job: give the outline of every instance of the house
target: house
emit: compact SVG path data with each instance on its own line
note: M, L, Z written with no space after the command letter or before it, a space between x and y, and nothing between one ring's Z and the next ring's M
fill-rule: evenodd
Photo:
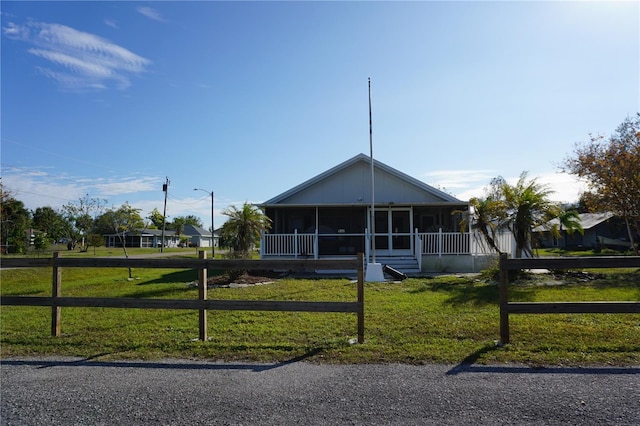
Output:
M181 239L187 239L190 247L211 247L211 232L199 227L190 225L185 225L180 235L177 235L175 231L171 230L165 230L164 235L165 247L179 247L181 243ZM160 247L161 245L163 231L158 229L138 229L140 230L131 231L124 233L126 247ZM106 247L122 247L123 233L115 234L104 234ZM214 241L215 247L219 247L219 236L216 230L214 234Z
M549 230L552 226L559 227L559 221L557 218L552 220L542 228L537 228L539 246L547 248L557 247L575 249L589 249L605 247L617 249L626 249L630 247L627 231L623 221L618 218L612 213L580 213L579 218L584 234L577 232L570 234L563 233L563 237L559 239L551 234Z
M479 270L488 265L488 261L480 262L479 255L487 256L487 251L478 236L461 227L462 217L469 209L469 204L378 161L374 161L375 212L372 227L371 208L372 201L371 160L369 156L359 154L328 170L259 205L272 222L272 227L261 239L261 258L328 258L353 257L360 253L365 254L367 260L388 265L408 274L425 271L464 271Z
M193 247L211 247L212 241L212 233L209 231L203 228L191 225L186 225L183 227L182 234L183 236L187 236L189 240L189 245ZM213 242L215 248L219 247L219 235L218 231L214 231L213 236Z
M163 231L158 229L140 229L142 230L129 231L124 233L112 234L104 234L105 242L105 247L122 247L124 237L125 247L137 247L141 248L146 247L161 247L161 244ZM164 247L177 247L179 243L179 239L175 232L170 230L164 230Z

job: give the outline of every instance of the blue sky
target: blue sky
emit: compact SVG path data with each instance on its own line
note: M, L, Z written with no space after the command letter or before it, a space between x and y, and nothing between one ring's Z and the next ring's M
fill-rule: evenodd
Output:
M374 158L464 200L483 194L483 189L495 175L514 181L524 171L555 189L554 200L575 202L581 187L572 177L559 173L558 164L591 134L610 135L625 118L640 111L640 7L638 2L203 2L1 2L1 156L3 185L30 209L46 205L56 208L85 196L107 200L107 208L128 202L146 216L154 207L163 210L165 176L170 179L167 206L168 218L190 214L200 216L206 228L210 225L210 196L193 188L216 192L216 227L226 219L220 211L231 204L265 201L360 153L369 154L369 132L367 79L371 77Z

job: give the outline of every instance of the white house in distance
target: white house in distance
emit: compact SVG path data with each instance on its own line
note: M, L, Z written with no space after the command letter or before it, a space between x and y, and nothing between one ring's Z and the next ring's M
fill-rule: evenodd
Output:
M105 247L121 247L123 236L125 241L126 247L160 247L161 245L163 231L158 229L146 229L127 232L124 234L105 234ZM165 230L164 235L164 247L179 247L181 243L181 239L188 238L188 246L206 248L211 247L212 241L212 237L211 232L202 228L190 225L185 225L179 237L173 230ZM214 247L219 247L219 236L216 230L213 240Z
M189 244L193 247L211 247L212 241L212 233L209 231L203 228L191 225L184 225L182 232L182 236L189 236ZM219 237L216 230L213 236L213 244L216 249L219 245Z
M478 271L487 267L496 255L490 253L480 236L461 228L462 215L469 210L469 204L376 160L374 164L375 194L375 262L389 265L405 273ZM328 170L259 205L272 222L272 227L261 239L261 258L329 258L354 257L359 253L365 253L367 263L372 258L371 229L371 161L369 155L359 154ZM503 244L509 245L512 240L505 238Z

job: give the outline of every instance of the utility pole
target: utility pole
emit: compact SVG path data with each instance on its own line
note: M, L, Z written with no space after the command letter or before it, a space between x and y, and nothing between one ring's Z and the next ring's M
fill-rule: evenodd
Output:
M164 200L163 221L161 248L161 252L164 253L165 236L166 224L166 211L167 201L168 191L168 187L170 183L170 182L167 176L166 180L163 185L162 189L165 195Z

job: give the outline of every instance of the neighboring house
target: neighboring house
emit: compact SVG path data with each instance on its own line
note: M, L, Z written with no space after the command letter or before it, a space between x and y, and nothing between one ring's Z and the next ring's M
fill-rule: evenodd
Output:
M481 262L478 256L487 254L478 236L460 228L463 214L469 210L469 204L380 162L374 160L375 214L375 250L372 250L371 198L372 190L370 157L360 154L259 205L272 222L272 228L261 237L261 258L288 257L332 258L353 257L362 252L370 262L375 253L377 263L387 264L405 272L434 271L470 271L485 268L488 262Z
M130 232L115 234L104 234L105 242L105 247L122 247L122 239L124 238L126 247L161 247L162 235L163 231L156 229L143 229L145 230L128 231ZM164 237L165 247L177 247L179 243L179 239L174 231L165 230Z
M623 221L618 218L612 213L583 213L579 215L580 223L584 230L584 235L576 231L571 234L563 233L564 242L562 238L554 237L548 229L553 226L559 227L559 219L552 219L544 228L537 228L539 245L545 248L557 247L561 248L578 249L589 249L606 247L624 249L630 247L627 231Z
M189 237L189 245L193 247L211 247L212 241L212 237L211 232L203 228L191 225L185 225L182 231L182 235ZM214 247L219 247L219 235L218 231L214 231L213 240Z
M211 232L199 227L189 225L185 225L180 236L172 230L165 230L165 247L179 247L181 242L181 238L188 238L189 246L196 247L211 247ZM124 235L126 247L160 247L162 239L162 230L156 229L146 229L127 232ZM117 234L104 234L105 242L105 247L122 247L122 240L123 234ZM219 236L216 230L214 234L214 242L216 248L219 244Z

